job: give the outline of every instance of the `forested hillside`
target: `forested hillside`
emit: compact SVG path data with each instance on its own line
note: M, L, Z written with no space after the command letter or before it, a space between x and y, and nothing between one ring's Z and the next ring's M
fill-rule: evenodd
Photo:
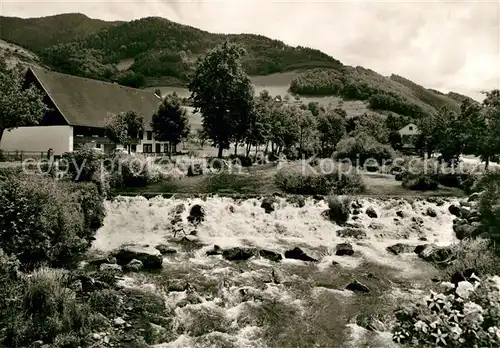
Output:
M399 114L418 118L425 114L434 113L444 105L458 111L461 102L468 98L456 93L445 94L425 88L400 76L385 77L371 70L363 68L346 66L336 59L318 50L304 47L291 47L280 41L258 35L246 34L233 35L215 34L157 17L152 17L126 22L108 22L89 18L81 14L65 14L47 17L27 19L0 17L0 38L31 50L40 57L40 62L57 71L85 77L111 81L134 87L160 86L185 86L198 58L219 43L228 40L242 44L246 49L247 53L243 61L245 71L252 76L294 71L302 72L291 82L290 91L296 94L313 96L324 95L336 95L346 99L366 101L372 109L392 111Z
M0 16L0 38L31 50L38 54L44 49L53 45L66 43L86 36L94 33L102 29L120 24L120 22L109 22L96 19L92 19L82 14L75 13L36 18L26 18L8 17Z
M73 41L42 40L35 35L31 39L28 31L23 39L26 47L38 50L44 62L54 69L66 73L100 79L115 80L121 83L138 87L148 85L171 83L185 84L198 56L227 39L243 44L248 51L244 63L247 73L254 75L263 75L302 68L317 67L338 67L342 65L339 61L317 50L303 47L290 47L279 41L256 35L230 35L214 34L191 27L172 22L162 18L151 17L115 25L103 25L103 30L88 30L88 35L75 36ZM133 62L126 71L120 71L118 64L124 60ZM12 35L4 36L5 40L12 40ZM94 29L101 23L92 23ZM21 44L22 39L13 41ZM65 26L59 22L56 26ZM61 44L52 45L55 41Z
M414 118L420 118L426 115L435 113L444 106L448 107L455 111L460 109L460 102L441 93L432 91L416 84L408 79L395 75L385 77L371 70L360 67L355 68L347 66L337 69L314 69L306 72L293 79L290 86L290 91L297 94L306 95L337 95L346 99L367 101L371 109L390 111Z

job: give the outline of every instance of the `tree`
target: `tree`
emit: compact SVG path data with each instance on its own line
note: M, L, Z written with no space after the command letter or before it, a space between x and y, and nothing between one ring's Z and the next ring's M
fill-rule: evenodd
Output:
M354 132L353 136L360 133L364 133L369 135L376 139L379 143L386 144L388 143L389 134L389 130L386 125L385 121L380 115L373 113L366 113L360 116L359 116L354 119Z
M241 46L227 41L210 51L200 60L192 78L188 85L196 112L201 112L203 121L203 127L207 135L212 141L214 146L218 146L218 157L221 158L224 149L228 149L231 141L240 142L244 135L243 131L247 129L253 105L253 88L250 79L242 67L241 60L246 51Z
M474 115L475 125L473 128L473 138L475 141L475 154L480 156L481 160L485 162L485 168L488 168L490 160L497 160L500 154L500 90L493 90L489 92L485 92L486 97L482 105L482 110L479 111L473 107L469 106L469 112L472 107L472 112ZM462 109L466 108L468 106L463 104Z
M133 111L128 111L117 114L110 114L106 119L104 128L106 137L116 144L120 144L127 148L130 155L130 145L137 139L139 134L143 133L144 129L144 120L142 116Z
M394 130L390 132L388 140L389 140L389 144L391 145L393 149L398 150L401 148L402 144L402 137L398 130Z
M326 109L325 113L320 115L318 121L318 129L320 136L320 140L322 149L322 153L323 157L331 155L334 150L336 145L342 138L346 133L346 119L343 113L340 113L339 110L344 111L341 109L334 109L330 107Z
M175 145L179 144L183 139L187 137L190 131L190 128L185 108L181 106L180 99L175 95L167 95L161 104L157 112L153 115L151 124L156 140L164 142L168 142Z
M273 106L277 103L269 94L268 90L263 90L255 100L254 105L249 124L249 128L245 140L247 144L246 153L248 157L252 144L257 150L257 146L266 144L269 140L270 136L270 119Z
M0 59L0 142L5 131L24 126L36 125L41 121L47 109L43 101L43 97L39 90L32 86L27 89L23 88L23 76L20 68L9 69L5 61Z
M321 110L321 109L318 102L309 102L307 106L308 110L309 109L313 116L318 116Z

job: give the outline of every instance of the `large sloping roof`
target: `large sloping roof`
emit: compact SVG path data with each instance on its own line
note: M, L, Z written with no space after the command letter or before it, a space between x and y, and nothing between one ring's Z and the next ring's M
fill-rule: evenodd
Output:
M155 94L150 91L121 86L116 84L64 74L37 67L29 67L35 76L61 113L71 126L103 127L106 118L109 113L118 113L131 110L137 112L144 117L145 129L150 129L152 115L157 111L161 101Z

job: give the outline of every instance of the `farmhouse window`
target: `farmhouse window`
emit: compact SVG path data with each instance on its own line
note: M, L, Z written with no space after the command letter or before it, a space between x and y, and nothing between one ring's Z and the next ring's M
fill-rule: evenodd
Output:
M147 140L152 140L152 131L147 131Z
M152 150L152 144L144 144L143 147L143 153L150 153L154 152Z

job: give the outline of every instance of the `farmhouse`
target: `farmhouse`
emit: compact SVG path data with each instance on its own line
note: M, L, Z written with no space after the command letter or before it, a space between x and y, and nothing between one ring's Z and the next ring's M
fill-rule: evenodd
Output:
M104 136L104 128L105 119L109 114L132 110L143 116L145 131L131 147L131 152L154 153L168 152L170 148L169 144L155 141L151 127L152 116L158 109L162 99L150 91L126 87L116 84L59 73L36 67L29 67L25 77L25 85L33 83L44 93L44 101L49 108L39 125L31 127L21 127L4 133L0 149L7 151L42 152L52 149L56 155L72 151L80 145L87 143L94 143L96 148L102 149L106 154L115 150L117 146Z
M417 126L413 123L409 123L409 124L399 130L400 136L401 134L402 144L404 148L410 148L414 147L416 137L420 134L420 132Z

